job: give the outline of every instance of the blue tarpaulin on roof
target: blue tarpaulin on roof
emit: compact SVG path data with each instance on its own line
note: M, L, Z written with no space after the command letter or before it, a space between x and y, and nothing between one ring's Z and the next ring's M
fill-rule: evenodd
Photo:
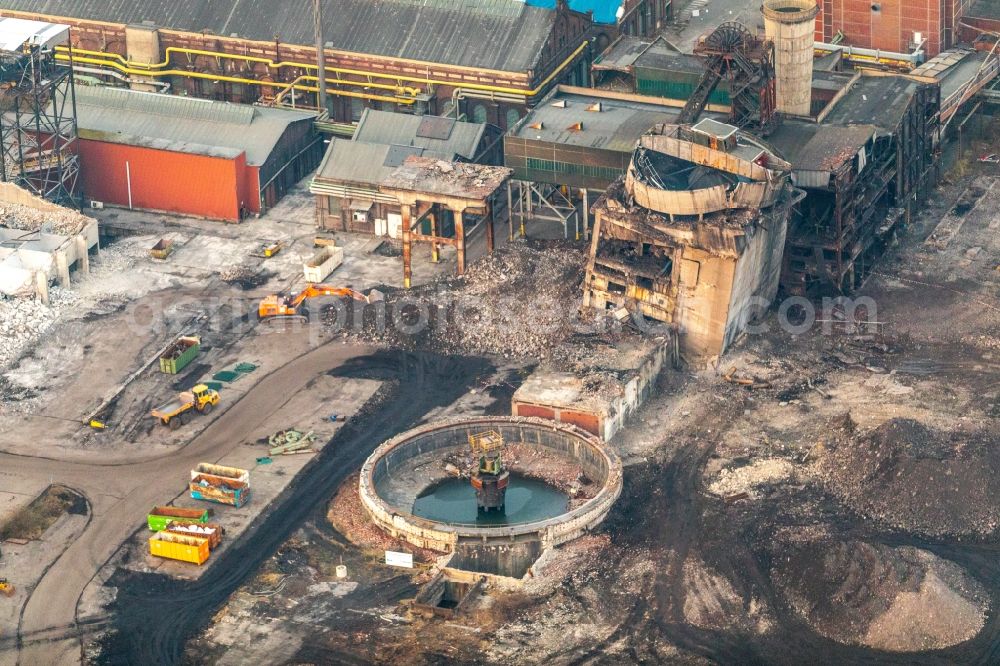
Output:
M593 11L593 20L597 23L613 24L616 23L616 13L623 3L623 0L569 0L570 9L581 12ZM552 9L556 7L556 0L524 0L527 5Z

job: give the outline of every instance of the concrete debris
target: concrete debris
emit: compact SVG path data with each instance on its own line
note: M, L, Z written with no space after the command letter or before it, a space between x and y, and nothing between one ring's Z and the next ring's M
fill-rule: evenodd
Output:
M561 243L538 244L517 242L510 244L474 263L463 277L441 278L429 284L406 291L396 290L385 293L386 325L381 330L372 312L366 312L363 330L352 335L361 341L408 349L432 349L439 353L496 355L511 358L547 359L555 357L571 360L585 351L568 342L578 324L578 293L584 259L580 246ZM427 325L416 325L421 316Z
M0 368L4 368L17 358L25 348L36 340L51 327L61 311L74 305L79 299L73 291L52 287L50 291L50 302L48 306L33 298L12 298L0 300Z
M720 472L716 480L711 483L708 490L713 494L725 497L746 493L749 498L754 498L756 490L762 486L786 482L794 478L796 471L792 463L783 459L774 458L755 461L749 465L732 469L725 469Z
M68 209L43 211L19 204L7 203L0 206L0 225L13 229L28 231L36 231L41 230L62 235L71 236L80 232L91 219L74 210Z

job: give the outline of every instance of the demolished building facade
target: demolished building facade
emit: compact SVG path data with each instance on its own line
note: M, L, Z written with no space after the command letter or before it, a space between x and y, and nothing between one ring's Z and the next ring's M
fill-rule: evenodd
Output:
M595 226L583 290L585 307L627 311L674 327L680 339L681 353L690 361L704 361L720 355L745 331L747 324L767 309L777 293L789 212L798 192L790 184L790 166L750 135L725 124L707 119L693 126L658 125L641 138L626 175L610 187L594 206Z

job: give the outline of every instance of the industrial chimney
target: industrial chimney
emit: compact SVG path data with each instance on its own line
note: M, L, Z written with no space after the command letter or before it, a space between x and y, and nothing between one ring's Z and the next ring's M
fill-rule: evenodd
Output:
M775 46L776 94L777 110L787 114L806 116L810 115L813 60L813 49L815 25L814 20L818 12L817 0L764 0L762 8L765 20L765 33Z

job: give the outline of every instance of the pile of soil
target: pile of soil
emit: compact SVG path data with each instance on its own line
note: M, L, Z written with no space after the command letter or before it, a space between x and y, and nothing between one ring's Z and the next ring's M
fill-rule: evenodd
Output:
M857 512L890 527L935 537L994 534L1000 522L1000 456L997 452L996 432L952 433L939 432L911 419L892 419L868 432L847 434L828 443L817 464L819 473L832 493Z
M823 539L798 542L793 538L780 538L775 541L772 577L792 608L818 633L838 642L900 652L910 652L944 648L973 638L983 628L988 607L988 593L958 565L926 551L911 547L895 547L858 541Z

